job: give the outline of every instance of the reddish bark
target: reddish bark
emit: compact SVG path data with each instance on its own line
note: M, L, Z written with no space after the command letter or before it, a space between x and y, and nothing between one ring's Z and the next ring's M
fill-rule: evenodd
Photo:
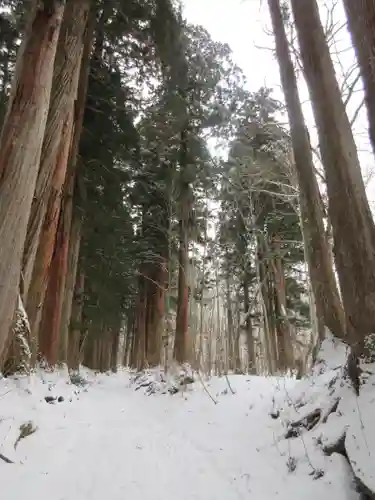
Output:
M14 81L0 140L0 290L0 357L3 352L9 333L15 308L20 278L23 249L27 230L27 225L38 171L52 84L53 66L64 7L64 2L60 1L40 2L35 0L23 43L18 53Z
M80 343L82 332L82 323L83 301L85 276L83 271L77 273L77 278L75 284L72 306L71 321L69 325L68 344L68 365L69 369L78 370L80 363Z
M58 159L54 174L50 196L48 202L46 216L40 236L31 283L28 295L27 307L32 337L34 344L34 359L36 356L36 348L43 303L49 281L50 268L53 254L57 247L56 233L59 221L61 206L62 189L64 184L67 168L73 123L73 113L71 112L67 117L62 135ZM50 341L54 344L54 339Z
M161 361L161 334L162 322L164 317L165 301L165 292L166 272L163 263L161 266L157 266L152 280L148 278L147 322L146 328L147 340L147 344L146 348L148 365L152 366L157 366Z
M146 317L147 305L146 286L144 277L141 275L139 282L139 292L136 310L133 347L132 360L132 366L141 369L145 367L146 361Z
M82 232L82 219L80 215L76 214L72 215L73 219L69 239L68 263L67 270L67 274L65 284L64 296L61 320L60 343L60 361L65 362L68 360L69 344L69 331L76 280L80 249Z
M50 105L44 137L39 169L28 225L23 262L23 270L26 298L32 276L33 268L39 241L40 233L45 217L54 173L58 159L60 145L68 114L72 111L77 92L83 46L83 36L87 20L90 0L67 0L67 2L56 54Z
M67 270L68 258L70 223L65 217L64 210L62 210L59 221L59 225L56 237L54 253L52 260L51 265L46 296L43 309L43 317L40 330L40 350L43 357L47 360L48 364L52 366L56 364L58 360L60 337L62 308Z
M176 361L182 363L186 361L187 353L188 318L189 291L185 269L187 269L187 253L185 245L182 245L179 252L180 256L179 263L180 261L180 267L178 283L178 301L177 308L176 329L176 333L174 351ZM185 264L183 268L181 264Z

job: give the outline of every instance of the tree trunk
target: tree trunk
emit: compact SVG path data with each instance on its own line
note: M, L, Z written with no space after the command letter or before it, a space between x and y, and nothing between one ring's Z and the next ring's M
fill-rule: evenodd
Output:
M12 91L0 139L0 239L1 243L0 251L0 357L2 356L13 318L18 291L26 232L40 161L40 157L50 100L54 61L65 2L56 0L40 2L35 0L31 17L24 40L18 54Z
M239 290L236 290L236 327L233 350L234 348L234 369L236 374L242 373L241 352L240 340L241 338L241 306L240 308L241 300Z
M54 79L54 88L52 94L56 99L57 103L52 102L48 120L42 155L42 161L38 177L35 201L29 225L29 231L28 242L30 250L25 257L25 273L30 275L30 268L32 271L27 303L27 307L34 346L34 359L42 307L47 286L49 269L51 262L60 210L62 191L65 181L71 147L74 122L74 106L77 95L83 47L83 36L86 23L89 5L88 0L75 3L82 8L72 10L65 20L64 28L61 33L61 45L56 57L56 73ZM69 50L65 49L64 42L66 38ZM37 247L36 256L33 248Z
M335 261L339 278L347 324L348 333L352 343L356 345L357 352L361 352L364 336L375 331L375 234L373 221L365 190L356 148L351 128L340 93L320 19L316 0L308 0L302 4L297 0L291 0L296 25L301 54L319 136L321 153L326 175L329 211L333 232Z
M178 363L182 363L186 361L187 353L188 316L188 306L189 302L187 277L188 265L188 240L185 222L181 220L179 232L180 232L179 252L178 291L177 313L176 322L176 328L174 350L174 357Z
M180 156L181 179L180 180L180 210L179 233L179 256L178 260L179 264L178 273L178 294L175 341L174 348L174 357L178 363L184 363L187 359L188 312L189 300L189 290L187 276L189 264L188 249L189 240L188 237L188 222L190 214L190 205L189 201L190 193L190 188L189 184L186 180L188 164L187 137L187 127L181 133Z
M147 289L144 276L140 276L139 281L138 300L136 308L136 312L133 347L132 360L131 366L139 370L145 369L146 361L146 322L147 300L147 296L146 291Z
M120 334L120 330L118 326L116 325L115 327L111 329L112 342L111 345L111 369L113 373L117 373L118 361L119 346Z
M125 342L123 357L123 366L127 367L130 366L130 360L132 349L134 337L134 309L132 308L127 311L126 318Z
M64 206L66 221L71 221L72 225L70 231L67 276L62 309L61 326L61 338L67 340L69 336L71 310L80 248L82 227L83 223L83 215L74 210L73 205L73 200L75 193L75 186L77 174L77 162L80 140L82 132L86 99L87 99L88 80L90 67L90 58L96 18L94 7L91 11L84 35L84 42L77 95L75 106L75 119L73 136L70 151L65 192L65 201ZM82 195L77 189L76 195Z
M245 275L246 274L243 285L244 295L244 310L246 317L245 321L246 335L247 348L248 352L247 369L248 373L253 374L257 373L256 372L254 345L253 332L250 311L249 285L248 278L248 274L246 271Z
M72 307L75 287L81 242L82 224L82 217L77 212L73 216L73 220L69 240L68 261L68 265L63 302L61 319L60 342L60 361L66 362L68 358L69 334L69 328L72 311Z
M293 328L287 316L287 308L286 289L284 267L281 255L281 244L279 235L275 235L272 242L272 246L271 250L274 255L273 264L273 272L275 291L275 304L277 323L276 327L279 346L278 347L283 353L283 362L282 362L284 370L293 369L294 367L293 334Z
M32 342L33 359L36 360L38 344L38 339L40 323L42 318L43 307L46 291L50 282L51 264L57 249L57 241L56 234L59 224L62 231L60 218L62 187L64 182L69 153L73 123L73 116L72 111L68 116L61 139L60 150L55 169L53 184L48 202L46 214L39 240L37 253L28 295L27 308L30 323ZM52 343L55 345L56 338ZM49 297L50 302L53 299Z
M84 295L84 285L85 277L83 271L79 271L77 275L74 290L71 319L69 326L68 356L68 368L74 370L78 370L80 363L80 347L82 331Z
M147 333L147 361L150 366L156 366L160 364L161 360L161 331L164 314L165 297L166 275L164 263L155 266L155 273L153 273L153 279L148 281L147 318L147 325L146 329Z
M257 250L256 254L257 262L257 271L258 285L260 290L259 294L261 302L261 307L263 318L263 335L264 343L267 359L268 370L271 375L275 373L276 369L277 355L275 337L275 324L272 305L273 305L273 298L270 292L267 264L264 258L264 245L261 237L257 234Z
M70 217L70 214L66 214L64 208L60 214L53 256L50 269L46 297L44 304L42 318L40 329L40 353L46 360L50 366L54 366L58 360L61 324L61 318L67 270L70 229L70 221L66 221L66 216Z
M227 327L228 333L227 331L228 345L228 360L229 370L235 370L235 366L234 341L235 337L234 330L234 325L232 304L230 286L229 269L226 274L226 278L225 282L226 286L226 298L227 320Z
M23 260L23 270L25 286L25 298L31 282L34 264L38 247L39 238L44 220L46 215L48 200L52 186L54 172L56 168L61 142L69 115L72 111L77 90L79 71L82 56L83 44L83 37L88 15L90 0L67 0L66 8L59 39L54 67L54 73L51 96L51 103L48 115L42 150L39 170L29 220Z
M375 154L375 56L374 52L375 42L375 4L373 0L343 0L348 22L348 26L351 33L353 43L356 53L364 86L364 91L369 123L369 134L374 154Z
M268 0L272 21L276 45L276 51L279 64L281 79L287 107L296 170L300 192L300 203L302 227L310 277L313 291L315 298L318 316L324 318L324 322L333 334L342 338L346 334L345 318L338 291L329 250L329 245L324 231L323 210L317 181L315 176L313 160L309 138L298 93L297 82L290 54L281 12L279 0Z

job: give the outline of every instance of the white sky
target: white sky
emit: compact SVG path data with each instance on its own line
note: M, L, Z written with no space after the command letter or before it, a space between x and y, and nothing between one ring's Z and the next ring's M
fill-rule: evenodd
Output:
M273 37L269 34L270 24L266 0L184 0L185 8L185 14L189 22L202 25L209 31L213 39L228 43L233 52L234 60L243 70L247 78L250 90L255 91L264 86L274 88L274 97L283 101L283 96L280 88L279 71L277 63L272 53ZM368 185L368 195L371 203L375 198L375 179L371 178L374 163L368 139L366 116L364 108L359 115L354 128L355 135L359 151L364 177ZM341 29L336 38L336 48L340 53L340 57L333 56L339 83L343 81L342 75L352 66L355 60L353 52L350 48L350 39L346 29ZM317 143L312 114L308 99L306 87L301 76L300 83L300 95L304 105L304 109L312 141ZM354 95L348 107L348 112L350 119L362 99L361 86L359 82L357 91ZM335 0L319 0L323 25L327 18L326 6L331 7ZM334 12L335 21L340 25L344 24L345 18L339 2Z

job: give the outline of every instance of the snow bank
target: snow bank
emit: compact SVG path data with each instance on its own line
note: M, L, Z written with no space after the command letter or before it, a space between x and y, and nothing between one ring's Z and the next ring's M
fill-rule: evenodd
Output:
M315 445L323 454L346 461L345 468L349 467L350 473L348 477L352 477L357 490L369 498L375 498L375 467L374 463L375 449L375 432L374 428L375 416L375 365L363 365L360 393L358 398L347 378L345 367L349 349L341 342L332 338L324 341L316 363L310 376L301 381L289 394L280 394L277 402L279 415L285 430L284 436L289 439L313 441Z

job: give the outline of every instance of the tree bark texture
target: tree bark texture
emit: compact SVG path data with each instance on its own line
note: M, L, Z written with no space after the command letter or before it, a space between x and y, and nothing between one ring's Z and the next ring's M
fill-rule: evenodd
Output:
M364 86L365 99L369 124L369 134L374 154L375 154L375 51L375 4L374 0L343 0L348 22L349 29L360 67L360 71Z
M317 314L324 319L326 325L335 336L343 337L346 331L345 318L334 274L332 261L330 257L329 246L325 233L323 219L323 208L321 202L319 189L315 174L311 147L299 97L296 77L289 49L281 12L279 0L268 0L276 45L276 51L279 64L281 80L286 102L291 134L295 165L299 187L302 230L304 234L304 241L308 262L308 267L317 309Z
M0 318L0 357L2 356L13 318L18 292L27 227L40 161L41 152L50 101L54 62L65 2L52 0L43 2L35 1L25 37L18 54L15 73L11 95L0 139Z

